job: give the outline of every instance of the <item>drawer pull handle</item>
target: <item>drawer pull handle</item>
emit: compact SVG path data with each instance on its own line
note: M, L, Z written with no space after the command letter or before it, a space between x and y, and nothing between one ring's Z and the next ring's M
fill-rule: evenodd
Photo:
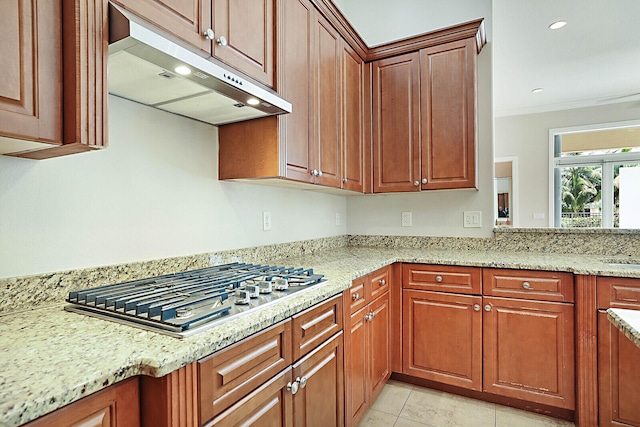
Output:
M473 307L474 311L479 312L481 310L481 306L479 304L475 304Z
M529 289L531 288L531 284L527 281L523 282L523 285L522 285L524 289Z
M493 307L489 304L488 304L484 306L484 310L487 312L490 312L492 308Z
M371 312L366 315L365 316L365 320L369 321L373 320L373 319L375 316L376 315L372 312Z
M298 383L299 381L300 387L301 388L305 388L305 387L307 383L307 379L304 375L302 378L297 378Z
M295 395L297 392L299 388L299 381L298 383L299 377L297 380L292 383L290 382L286 385L287 391L290 391L292 395Z
M361 297L359 293L356 293L352 295L352 299L354 302L359 300Z
M386 284L386 280L385 279L381 279L380 281L379 279L379 284L380 286L384 286Z
M436 277L436 282L441 283L443 280L442 276L438 275Z

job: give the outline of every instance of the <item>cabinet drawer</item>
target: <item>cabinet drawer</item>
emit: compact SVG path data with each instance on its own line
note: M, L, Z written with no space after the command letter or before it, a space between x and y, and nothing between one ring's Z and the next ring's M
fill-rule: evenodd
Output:
M482 292L482 272L481 268L469 267L430 265L413 264L403 264L403 288L408 289L438 291L449 292L461 294L471 294L480 295Z
M597 277L597 304L599 309L617 308L640 309L640 279L609 277Z
M293 359L294 361L305 355L336 333L343 329L343 320L342 295L340 294L330 299L325 302L293 316L292 326L293 340Z
M370 278L370 301L374 300L374 299L383 294L389 290L391 266L387 266L376 271L371 274Z
M484 269L483 274L483 290L484 295L548 301L565 302L574 302L574 297L573 274L564 272L557 272L522 270L496 269Z
M205 422L227 409L235 403L292 363L291 338L291 322L287 320L271 327L226 349L198 361L200 412L200 421Z
M354 280L351 287L345 293L345 306L350 307L350 313L352 314L363 307L368 303L368 299L366 293L367 282L368 282L370 277L371 276L367 275Z

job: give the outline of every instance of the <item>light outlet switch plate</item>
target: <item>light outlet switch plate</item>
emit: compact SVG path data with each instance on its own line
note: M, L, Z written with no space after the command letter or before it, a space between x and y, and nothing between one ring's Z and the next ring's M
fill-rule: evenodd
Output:
M480 228L482 225L482 211L464 211L464 221L463 226L466 228Z
M545 218L545 214L543 213L533 213L533 219L543 219Z
M270 231L271 229L271 215L270 211L264 211L263 214L263 231Z
M340 226L341 221L340 220L340 213L336 213L335 216L335 224L336 226Z
M401 225L404 227L408 227L412 226L412 212L402 212L401 217Z

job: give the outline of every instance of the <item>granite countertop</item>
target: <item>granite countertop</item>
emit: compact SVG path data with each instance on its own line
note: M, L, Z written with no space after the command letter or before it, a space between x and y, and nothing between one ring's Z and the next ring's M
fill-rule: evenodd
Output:
M640 310L622 309L611 308L607 310L607 316L610 321L627 337L640 349Z
M550 253L539 253L419 249L343 247L304 256L262 261L271 264L284 264L311 268L327 277L329 282L275 305L248 313L238 320L223 324L183 340L115 323L64 311L64 303L13 313L0 317L3 329L0 339L0 365L4 367L0 373L0 426L16 426L36 418L121 380L138 375L163 376L347 289L353 279L395 262L403 262L559 271L626 277L640 277L640 269L625 266L628 258L606 258L590 255L561 255ZM619 265L608 265L615 261L623 263Z

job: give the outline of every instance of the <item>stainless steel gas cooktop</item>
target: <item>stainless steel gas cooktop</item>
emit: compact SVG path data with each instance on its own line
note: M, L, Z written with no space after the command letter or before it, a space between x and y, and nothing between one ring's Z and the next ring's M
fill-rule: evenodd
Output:
M113 284L70 292L65 310L81 313L138 327L182 338L231 320L250 310L270 305L309 289L313 286L326 282L323 275L315 274L312 269L271 266L237 263L231 263L207 268Z

